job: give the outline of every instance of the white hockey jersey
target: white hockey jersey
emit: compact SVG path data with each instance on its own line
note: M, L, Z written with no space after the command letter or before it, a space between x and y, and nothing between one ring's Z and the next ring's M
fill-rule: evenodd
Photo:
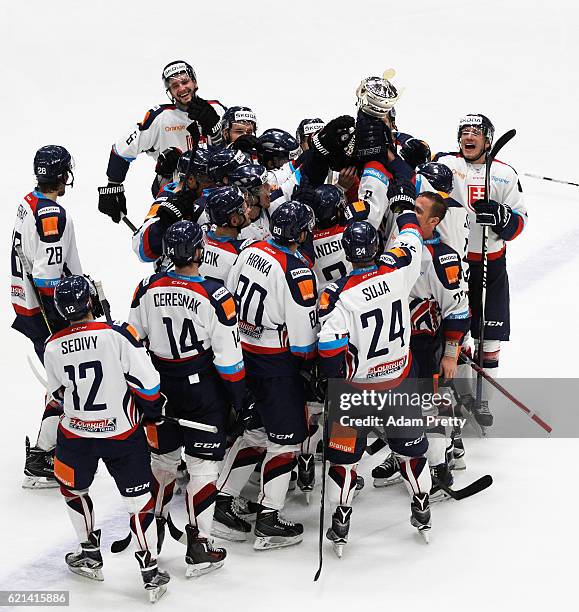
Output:
M506 250L506 242L514 239L522 232L527 220L527 213L523 199L521 186L515 170L510 166L500 161L495 159L491 166L491 188L490 199L509 206L513 213L507 226L499 235L489 228L487 249L489 261L503 256ZM476 223L476 215L472 206L475 201L485 197L485 164L469 164L460 153L439 153L435 159L438 163L443 163L453 171L454 179L454 187L450 196L464 206L469 215L470 231L468 242L468 261L481 261L482 226Z
M235 296L239 306L239 325L244 352L260 358L258 366L253 369L252 374L279 376L294 374L302 359L311 359L315 356L318 325L316 314L317 293L315 277L305 258L298 253L293 255L290 250L270 240L255 243L242 250L230 271L226 285Z
M400 230L396 246L382 255L379 264L352 271L349 275L328 286L320 297L319 314L321 328L318 347L322 373L330 377L343 377L348 379L371 380L376 382L393 381L406 377L410 371L411 361L409 350L411 331L409 300L410 293L419 275L422 249L422 238L415 214L409 211L399 216L398 221Z
M64 275L75 274L83 274L76 245L73 221L60 204L47 198L41 192L33 191L27 195L19 206L13 231L11 261L11 290L12 302L18 321L15 327L24 334L32 337L27 331L27 320L40 315L40 308L33 288L27 276L14 246L21 245L25 257L31 267L34 282L39 292L49 319L65 321L56 312L53 301L54 289Z
M253 243L253 240L243 240L217 236L214 231L209 231L205 236L203 258L203 262L199 267L199 271L202 276L220 281L221 283L225 284L230 270L238 255L241 250Z
M351 263L346 260L341 240L345 227L341 225L337 225L327 229L314 230L313 235L313 248L315 257L313 269L316 276L318 291L319 295L331 283L347 275L352 269Z
M59 426L66 437L124 439L134 433L139 425L142 414L154 418L161 413L159 386L159 376L151 364L146 351L133 328L126 323L110 325L106 323L91 321L80 323L75 323L50 337L46 344L45 365L49 392L58 397L64 396L64 413Z

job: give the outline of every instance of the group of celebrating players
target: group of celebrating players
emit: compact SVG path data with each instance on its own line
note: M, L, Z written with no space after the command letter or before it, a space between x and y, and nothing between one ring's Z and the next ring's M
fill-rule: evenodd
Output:
M491 166L490 194L485 194L485 162L495 130L486 116L472 113L459 121L459 152L432 155L427 143L397 129L395 109L399 96L389 74L364 79L357 90L357 116L301 120L295 136L276 128L258 133L257 117L248 106L229 106L199 97L195 71L186 61L173 61L164 68L162 78L170 103L155 107L112 148L107 169L108 185L99 188L99 211L134 228L132 248L141 261L153 263L154 273L138 283L127 322L112 322L101 285L82 273L71 217L57 201L74 182L72 158L62 145L41 147L33 160L37 186L19 206L13 235L12 300L16 315L13 327L30 338L47 374L46 404L36 445L26 442L25 488L59 486L80 542L79 550L65 556L71 571L102 581L102 558L89 489L101 458L126 502L145 588L154 602L164 593L170 575L156 567L166 530L186 545L186 576L198 576L222 566L227 552L215 546L211 536L243 542L254 525L256 551L286 546L302 541L303 526L281 515L288 489L296 486L309 497L315 485L315 452L321 445L328 465L327 491L333 518L326 535L340 557L348 540L353 499L364 483L355 471L366 447L367 430L332 427L322 436L327 380L340 377L395 389L408 379L455 381L457 404L471 413L482 428L493 425L488 388L476 402L468 371L457 377L459 355L471 334L486 370L497 376L500 342L509 339L509 302L505 244L522 233L527 217L516 171L496 159ZM391 453L372 471L375 487L403 481L411 497L411 524L426 538L431 526L430 502L445 498L444 488L453 484L452 470L465 466L460 429L415 427L400 433L381 431ZM123 182L132 161L143 152L156 159L152 207L138 229L128 219ZM183 533L173 524L169 511L178 476L185 484L188 522ZM488 264L483 345L478 347L483 256ZM249 479L260 480L257 502L241 496ZM481 249L483 228L489 228L486 254ZM421 416L421 409L407 407L407 416Z

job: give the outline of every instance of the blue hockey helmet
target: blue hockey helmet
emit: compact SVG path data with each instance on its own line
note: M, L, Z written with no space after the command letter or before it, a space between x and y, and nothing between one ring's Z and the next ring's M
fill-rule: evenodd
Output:
M417 173L425 177L432 187L437 191L443 192L449 194L453 188L453 175L452 170L443 164L435 162L430 162L417 167Z
M216 150L211 154L207 165L209 177L216 182L219 182L233 170L240 166L251 162L251 158L245 153L241 151L228 148L222 148Z
M221 227L230 226L230 219L232 214L237 214L246 217L246 201L243 192L236 186L224 186L216 189L211 192L206 201L205 209L211 223Z
M378 254L380 247L380 242L377 230L371 224L366 221L357 221L348 225L344 231L342 238L342 244L346 259L353 263L369 263L373 261Z
M191 150L185 151L179 158L177 166L180 180L184 180L190 163L191 163L190 174L191 176L208 175L208 163L212 153L206 148L197 148L191 161Z
M163 238L163 253L178 267L182 267L191 263L201 263L200 259L194 260L195 253L199 248L203 249L203 232L200 226L196 223L187 220L183 220L175 223L168 228Z
M54 295L55 306L57 310L63 318L72 321L77 320L87 315L91 308L91 288L88 280L84 276L76 275L63 278L55 288Z
M314 207L314 211L316 222L316 226L320 229L324 229L334 226L339 220L341 211L344 209L345 200L342 191L334 185L324 184L315 189L316 197Z
M74 165L71 155L64 147L57 145L48 145L42 147L36 152L33 163L34 171L38 184L55 183L60 183L73 187L74 179L73 171Z
M248 163L240 166L230 172L228 176L230 184L246 189L251 191L267 183L268 177L268 172L265 167L259 164Z
M297 142L301 145L303 141L310 138L318 132L324 127L325 123L322 119L318 118L304 118L300 123L296 131L296 138Z
M457 138L460 141L462 131L466 126L471 126L480 128L491 145L493 140L495 128L489 118L481 114L468 114L460 119L459 122Z
M314 215L312 209L307 205L297 201L292 200L281 205L275 210L271 217L270 224L270 230L274 240L279 244L284 245L298 242L300 235L304 232L311 232L314 227Z
M273 128L264 131L258 138L262 150L258 152L258 160L265 165L269 160L280 167L289 160L297 156L299 148L299 144L293 136L284 130Z
M235 123L248 122L253 123L254 133L257 129L257 120L255 114L251 108L243 106L232 106L225 111L221 119L221 125L222 129L230 129L232 124Z

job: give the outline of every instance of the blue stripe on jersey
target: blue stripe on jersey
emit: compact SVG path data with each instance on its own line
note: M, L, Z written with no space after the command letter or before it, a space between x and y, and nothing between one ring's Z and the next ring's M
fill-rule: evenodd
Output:
M137 391L143 395L152 396L158 393L160 389L160 385L158 383L156 386L150 389L136 388Z
M418 237L420 240L422 244L423 242L423 238L420 233L416 230L408 228L406 228L400 232L400 236L405 233L411 233Z
M116 145L113 145L113 150L116 155L129 162L131 162L135 160L137 158L133 157L126 157L121 155L117 150Z
M166 274L170 277L193 282L202 282L206 279L202 276L193 276L181 275L176 273L172 271L170 271Z
M152 262L156 261L155 259L151 258L150 258L145 254L144 247L144 243L142 235L140 236L139 245L139 255L140 259L144 262Z
M224 236L217 236L214 231L210 230L212 231L207 232L207 236L216 241L225 243L226 242L231 242L235 240L236 240L236 238Z
M357 275L361 275L371 271L377 269L377 265L373 265L362 268L358 268L351 271L349 275L352 276Z
M349 341L348 336L341 338L329 341L319 341L319 350L325 350L339 348L348 345Z
M231 366L221 366L217 364L214 364L219 373L228 374L233 374L240 371L244 368L244 361L242 360Z
M366 176L370 176L376 178L381 181L384 185L388 186L389 182L388 178L385 174L374 168L365 168L363 172L362 177Z
M292 168L295 179L298 185L300 185L302 176L301 171L299 168L293 170L293 166Z
M416 194L420 194L421 193L422 179L422 175L418 174L416 174L415 179L415 184Z
M312 344L304 346L296 346L290 345L290 351L294 353L308 353L312 351L316 348L317 342L312 343Z
M60 278L52 279L46 279L34 278L34 284L38 287L54 287L59 284L59 283L61 279Z
M470 314L468 310L458 313L452 313L445 317L447 319L464 319L469 318Z

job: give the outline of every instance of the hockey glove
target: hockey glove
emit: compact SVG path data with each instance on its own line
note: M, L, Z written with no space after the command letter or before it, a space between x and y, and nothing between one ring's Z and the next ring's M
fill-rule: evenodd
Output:
M319 155L325 158L334 158L351 155L352 151L352 142L354 137L355 121L353 117L347 115L343 115L330 121L316 134L312 137L312 147Z
M491 226L494 231L498 233L504 229L508 223L512 215L512 209L507 205L501 204L493 200L477 200L472 205L476 214L476 222L480 225L487 226Z
M192 214L194 209L195 195L193 191L189 190L184 190L170 194L168 198L160 203L156 215L166 229L173 224L185 218L189 218Z
M356 156L359 161L366 162L375 160L385 164L387 163L387 154L393 143L391 131L388 127L381 119L367 115L359 110L356 127Z
M409 181L401 180L389 183L387 194L391 211L395 213L400 213L407 210L414 210L415 206L416 190L414 185Z
M201 127L202 133L206 136L210 136L213 132L219 123L220 119L218 114L210 103L197 96L189 103L188 110L188 117L193 120L198 122Z
M327 377L322 376L317 365L310 370L311 371L305 370L300 371L300 375L303 378L306 401L313 402L324 403L327 394L328 382Z
M302 175L300 182L300 184L295 186L292 193L292 200L296 200L307 205L314 211L319 200L314 187L306 176Z
M429 145L424 141L413 138L409 138L400 149L400 156L413 168L431 161L432 157Z
M127 215L126 201L123 184L109 182L107 186L99 187L98 190L99 195L98 210L104 214L108 215L115 223L119 223L122 215Z
M252 134L243 134L234 141L231 146L232 149L241 151L249 154L254 151L260 154L263 150L263 147L256 136Z
M158 157L155 169L156 174L164 178L171 180L176 169L179 158L182 152L178 147L171 147L161 152Z

